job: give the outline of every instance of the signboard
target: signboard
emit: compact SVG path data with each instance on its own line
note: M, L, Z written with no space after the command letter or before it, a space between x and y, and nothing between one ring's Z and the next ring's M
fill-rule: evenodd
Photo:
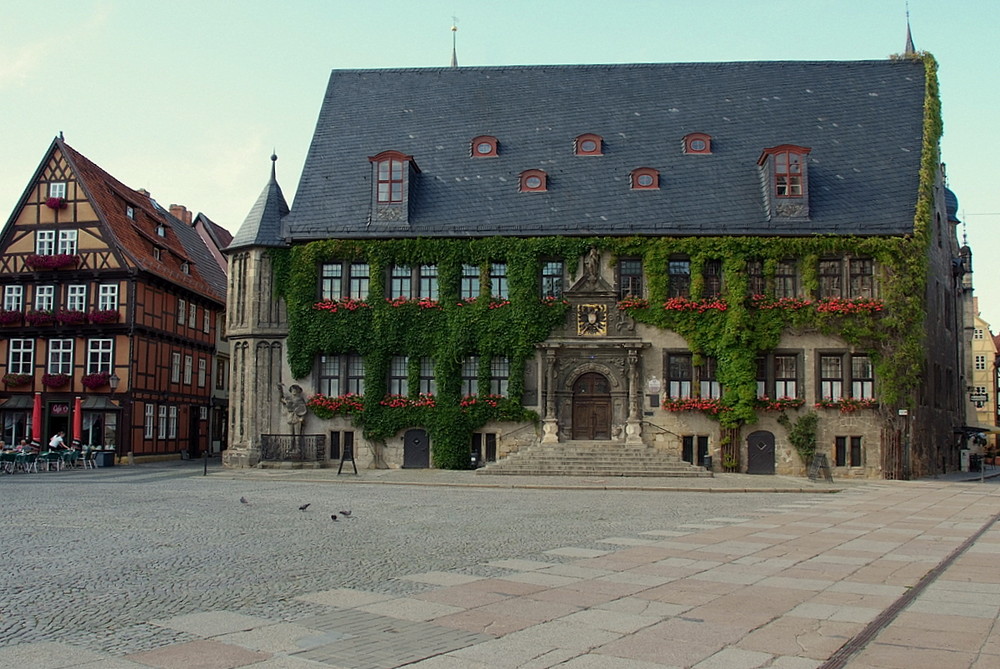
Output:
M974 393L970 395L970 402L978 402L983 403L988 402L988 393Z

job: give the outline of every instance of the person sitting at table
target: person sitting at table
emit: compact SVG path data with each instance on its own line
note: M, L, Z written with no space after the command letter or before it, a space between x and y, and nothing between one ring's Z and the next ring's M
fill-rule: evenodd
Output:
M64 442L64 431L59 431L50 439L49 446L49 450L52 451L66 450L66 446Z
M30 443L25 439L21 439L15 450L24 453L30 453L34 451L34 449Z

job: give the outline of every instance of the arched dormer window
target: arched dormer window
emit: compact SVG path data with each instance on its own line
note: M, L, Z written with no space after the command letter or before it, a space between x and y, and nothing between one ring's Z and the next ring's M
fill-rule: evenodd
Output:
M589 133L580 135L575 139L574 146L575 155L585 156L590 155L602 155L602 138L598 135Z
M658 171L652 168L642 167L633 170L630 174L630 186L632 190L654 190L659 188L659 175Z
M683 138L683 152L686 154L711 154L711 136L704 133L690 133Z
M496 137L484 135L476 137L471 141L470 150L471 156L477 158L490 157L494 157L498 156L498 141Z
M397 151L388 150L368 158L372 165L372 221L384 222L408 223L410 194L416 176L420 171L412 157Z
M541 170L533 169L522 172L519 176L519 188L520 192L545 192L547 189L547 174Z
M764 150L758 162L759 166L768 166L772 176L773 190L774 196L781 198L796 198L805 196L807 191L806 170L806 163L805 156L809 154L810 148L786 144L770 148Z

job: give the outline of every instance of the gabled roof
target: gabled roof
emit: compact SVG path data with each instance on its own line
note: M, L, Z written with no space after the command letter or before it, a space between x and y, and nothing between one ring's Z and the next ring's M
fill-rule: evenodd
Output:
M108 241L124 255L128 264L209 298L225 303L226 289L225 275L196 232L186 224L171 215L153 200L147 192L129 188L59 138L55 138L53 147L63 153L93 205L99 219L111 236ZM169 232L163 237L156 235L154 229L156 224L162 224ZM136 219L130 219L126 214L126 205L133 207ZM190 264L190 274L184 274L179 267L186 261ZM162 249L160 261L153 257L153 247Z
M807 235L821 233L883 235L912 233L922 147L925 67L919 58L888 61L830 62L771 62L345 70L332 71L293 207L283 222L282 236L291 241L335 237L643 234L648 235ZM757 160L764 148L789 143L809 148L809 220L791 222L766 217ZM422 170L411 187L408 225L380 224L371 217L372 167L367 158L389 149L412 155ZM629 174L637 167L655 168L660 174L659 190L630 191ZM518 193L518 175L531 168L548 173L547 193ZM584 132L604 137L603 156L574 156L572 140ZM684 155L680 140L691 132L707 133L712 139L711 155ZM481 134L499 139L499 157L470 158L470 141ZM267 238L262 224L236 241Z
M271 154L272 166L270 178L251 210L228 246L227 250L250 246L262 246L266 247L287 246L281 236L281 219L289 213L289 208L276 179L275 164L278 156Z

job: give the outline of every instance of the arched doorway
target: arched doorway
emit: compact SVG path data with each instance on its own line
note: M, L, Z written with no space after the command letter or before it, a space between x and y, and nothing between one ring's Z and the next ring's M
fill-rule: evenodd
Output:
M575 382L573 386L572 439L578 440L611 440L611 404L610 385L608 379L600 373L591 372L581 375Z
M775 474L775 438L772 432L766 431L757 431L750 434L747 438L748 455L747 462L747 474Z
M404 436L403 459L403 468L429 468L429 439L426 431L418 429L407 430Z

